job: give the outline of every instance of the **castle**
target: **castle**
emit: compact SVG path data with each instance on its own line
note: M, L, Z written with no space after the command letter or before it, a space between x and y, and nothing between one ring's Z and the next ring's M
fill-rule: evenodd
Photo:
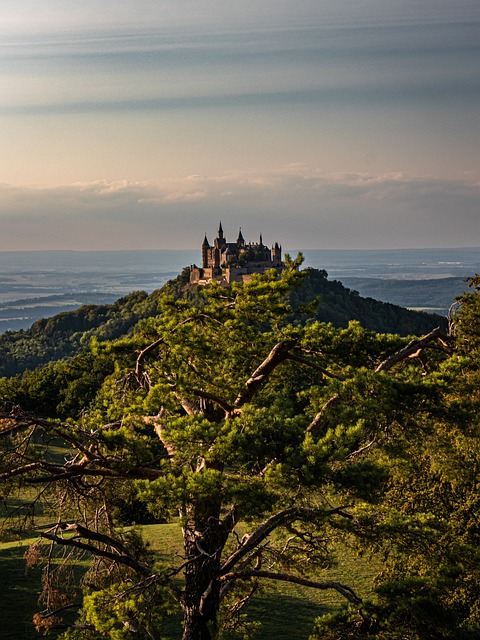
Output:
M211 247L206 235L202 245L202 267L192 266L190 272L190 283L203 285L215 281L221 284L228 285L233 282L244 282L250 280L253 273L262 273L273 268L278 270L282 269L281 247L276 242L271 249L263 243L261 234L259 243L246 243L240 229L238 237L236 242L227 242L220 222L217 237Z

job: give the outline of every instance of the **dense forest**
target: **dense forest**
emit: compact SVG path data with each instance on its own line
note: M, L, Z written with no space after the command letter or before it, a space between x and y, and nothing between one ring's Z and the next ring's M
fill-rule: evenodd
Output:
M480 536L478 476L479 463L480 278L472 278L451 322L362 298L316 270L300 271L296 260L280 275L272 271L242 286L189 288L184 274L153 295L135 294L107 307L85 309L42 322L28 332L6 336L1 348L15 360L13 345L20 345L25 370L0 380L0 475L4 505L3 536L22 528L39 536L26 553L27 566L44 568L35 628L53 638L84 640L262 638L261 619L248 613L268 583L289 583L318 593L335 592L344 604L318 617L309 632L311 640L346 638L406 640L480 638L479 560ZM365 557L377 568L368 586L337 579L342 566ZM183 545L179 554L152 553L143 534L154 525L160 549L167 544L168 526L177 526ZM47 348L49 366L26 364Z

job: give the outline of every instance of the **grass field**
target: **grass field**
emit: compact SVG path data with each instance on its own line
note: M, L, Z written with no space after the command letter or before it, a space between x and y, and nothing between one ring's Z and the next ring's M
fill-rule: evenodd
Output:
M26 572L26 564L23 556L28 545L29 540L19 541L0 544L0 602L2 623L0 632L2 640L29 640L40 637L35 631L32 621L32 617L37 608L38 593L40 588L41 571L37 568Z
M344 601L340 596L332 591L316 591L291 584L270 581L252 602L247 611L247 620L261 623L254 639L274 638L278 640L307 640L316 617L331 611ZM39 640L42 636L36 633L32 621L32 616L39 609L37 604L41 573L38 567L27 571L23 556L32 539L23 539L0 544L0 579L1 601L0 609L2 620L0 636L3 640ZM317 580L334 579L350 585L362 596L369 594L372 576L378 572L378 564L363 558L355 558L349 552L345 552L336 568L318 575ZM161 525L149 525L142 528L143 534L160 558L167 561L181 549L181 531L176 523ZM166 640L178 640L181 636L180 620L172 620L164 631Z

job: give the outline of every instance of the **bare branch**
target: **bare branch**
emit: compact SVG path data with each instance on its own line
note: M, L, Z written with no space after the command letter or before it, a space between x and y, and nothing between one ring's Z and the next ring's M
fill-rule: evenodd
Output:
M135 372L135 376L138 383L142 388L148 389L150 385L146 379L146 375L143 368L143 364L146 356L156 348L165 342L165 338L161 337L139 352L136 363Z
M61 466L47 465L42 462L36 463L37 468L47 471L50 475L29 478L25 481L31 484L40 484L48 482L57 482L63 480L69 480L88 476L92 477L107 478L122 478L152 480L164 475L164 471L147 467L139 466L130 469L120 470L114 470L101 466L96 467L94 460L88 468L79 464ZM116 459L117 463L120 460Z
M195 415L199 414L200 410L200 405L195 402L187 398L183 397L177 393L173 393L188 416L189 415Z
M349 460L354 458L359 455L360 455L366 451L376 443L377 439L375 436L370 442L359 449L351 453L347 456L347 460Z
M303 357L296 354L291 353L287 356L288 359L298 363L303 364L318 371L324 375L328 377L333 378L339 380L346 380L345 376L341 376L333 373L328 370L317 363L308 359Z
M275 368L287 358L289 353L298 342L292 339L283 341L276 344L265 359L255 371L245 384L245 389L239 393L233 405L235 410L238 410L251 400Z
M338 406L340 399L340 395L336 394L329 399L321 408L305 431L314 435L318 435L319 432L326 414L333 407Z
M92 531L74 523L69 525L65 524L61 524L59 528L64 532L68 533L74 531L77 535L66 538L61 535L48 532L40 533L41 537L48 539L57 544L64 546L73 547L90 553L95 556L105 558L118 563L129 567L138 573L147 576L151 575L151 569L141 563L131 556L123 545L109 536ZM92 544L83 542L78 538L83 538L101 543L116 550L116 553L107 549L102 549Z
M451 346L451 337L442 331L439 326L420 339L414 339L403 348L390 356L376 367L375 373L389 370L396 364L407 359L419 356L431 343L437 340L443 345L447 353L451 354L452 351Z
M233 409L232 405L222 398L221 397L199 389L192 389L191 392L196 396L205 400L208 400L218 405L222 409L224 410L226 414L230 413Z
M65 605L54 610L39 614L40 618L43 620L45 620L54 616L58 615L58 614L70 609L77 609L82 606L81 605L80 603L74 603L66 605Z
M165 414L165 410L163 406L159 412L156 416L144 416L143 420L145 424L152 425L157 436L165 448L170 459L173 460L176 454L176 450L175 449L168 439L168 430L163 423L163 418Z
M6 472L0 474L0 480L8 479L18 475L23 475L40 468L41 463L35 462L12 469Z
M362 601L351 588L336 581L331 581L319 582L306 579L301 577L283 573L277 573L263 570L249 569L231 572L224 575L220 578L220 582L227 581L231 581L240 579L261 578L284 581L320 590L326 590L331 589L335 590L352 603L356 605L361 605Z
M237 565L236 571L246 569L255 559L256 563L255 569L258 569L262 566L262 553L267 547L269 543L267 542L266 544L256 548L251 554L244 558L242 562ZM231 589L234 585L234 581L226 580L221 588L219 596L222 601Z
M250 553L273 531L280 526L298 520L310 520L314 518L324 517L328 517L332 515L339 515L349 518L353 517L349 514L343 511L352 505L347 505L326 510L322 509L309 509L301 507L290 507L278 512L259 525L255 531L247 537L241 546L226 559L221 568L221 576L228 572L245 556Z

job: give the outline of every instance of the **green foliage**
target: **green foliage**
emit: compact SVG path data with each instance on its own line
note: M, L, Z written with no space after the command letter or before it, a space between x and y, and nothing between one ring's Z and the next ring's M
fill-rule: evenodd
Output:
M51 365L38 368L32 371L26 371L23 376L0 379L0 398L14 404L21 406L24 410L47 417L54 416L64 419L71 417L77 418L88 408L103 384L106 376L112 373L114 368L113 363L106 355L98 355L86 352L77 355L68 361L60 361Z
M477 586L480 582L478 470L480 466L479 372L478 329L480 317L480 294L477 276L471 283L474 291L463 296L455 320L456 348L451 358L430 357L429 367L415 368L405 365L400 375L379 377L385 392L376 412L384 423L387 435L381 449L371 457L382 463L388 472L381 504L358 514L366 549L372 546L371 528L374 524L378 535L382 531L384 545L388 553L384 568L377 580L376 599L364 604L360 612L348 609L333 616L318 620L312 639L344 637L430 639L474 639L480 637L480 603Z
M114 640L129 640L134 634L143 637L148 637L149 628L161 628L163 618L178 612L170 593L160 584L154 583L141 591L132 588L130 582L116 584L101 590L95 591L84 598L84 609L85 623L92 625L101 636L110 638ZM75 638L75 635L68 634L66 638Z
M417 335L425 333L438 325L446 327L445 318L426 313L411 311L390 303L380 302L371 298L361 297L357 292L343 286L341 282L328 280L326 270L306 269L306 278L301 288L294 291L291 295L292 306L295 311L295 319L305 317L302 311L312 312L316 301L315 318L321 322L329 322L338 327L345 327L352 320L357 320L364 328L381 333L396 333L402 335Z
M91 553L91 566L83 581L85 592L77 637L154 637L180 602L185 610L185 640L211 638L224 587L228 593L221 619L226 623L242 620L239 607L256 592L260 578L303 580L318 588L321 573L354 604L319 620L312 638L363 637L418 639L475 638L480 632L480 605L475 587L479 582L478 470L479 466L479 355L477 342L480 310L478 281L464 300L456 318L456 345L448 337L399 358L395 365L379 371L379 364L408 346L408 339L363 328L361 318L347 323L323 322L298 310L313 301L311 278L326 282L326 275L298 271L299 261L290 261L280 277L273 271L226 290L214 283L191 296L179 296L173 285L155 298L156 315L147 312L132 332L111 342L95 339L91 351L0 383L0 391L12 413L5 415L1 469L12 492L23 479L41 488L34 501L52 514L51 541ZM351 554L379 553L385 558L372 599L363 601L335 580L335 548ZM184 557L160 566L134 532L125 531L125 523L179 519L184 539ZM47 416L78 418L69 424L31 419L14 406ZM52 449L52 442L63 443L62 462ZM355 299L335 285L336 296Z
M29 329L0 335L0 376L13 376L57 360L70 357L82 350L87 350L92 340L99 342L110 341L129 334L142 318L152 318L158 315L159 297L178 302L183 299L200 308L207 303L202 288L189 286L189 269L185 269L178 277L168 282L161 290L148 295L143 292L134 292L109 305L85 305L74 311L61 313L47 319L38 320ZM445 319L438 316L410 311L396 306L361 297L354 291L347 289L339 281L329 281L324 270L306 269L300 286L293 288L288 296L293 312L289 319L295 323L303 323L313 318L323 322L329 322L336 327L346 327L350 320L358 320L365 328L379 332L392 332L404 335L424 333L438 324L445 325ZM252 311L261 308L265 295L270 296L271 284L265 286L263 295L258 289L258 303L249 302ZM296 259L289 259L289 272L295 274L302 261L301 253ZM220 297L225 294L225 290L219 289L216 295ZM274 270L269 277L274 279ZM207 291L207 299L212 293Z
M61 313L49 318L36 321L29 329L16 332L6 332L0 336L0 376L12 376L73 355L82 350L87 349L92 338L100 340L111 340L128 333L141 318L156 313L156 294L147 295L143 292L134 292L109 305L85 305L74 311Z

